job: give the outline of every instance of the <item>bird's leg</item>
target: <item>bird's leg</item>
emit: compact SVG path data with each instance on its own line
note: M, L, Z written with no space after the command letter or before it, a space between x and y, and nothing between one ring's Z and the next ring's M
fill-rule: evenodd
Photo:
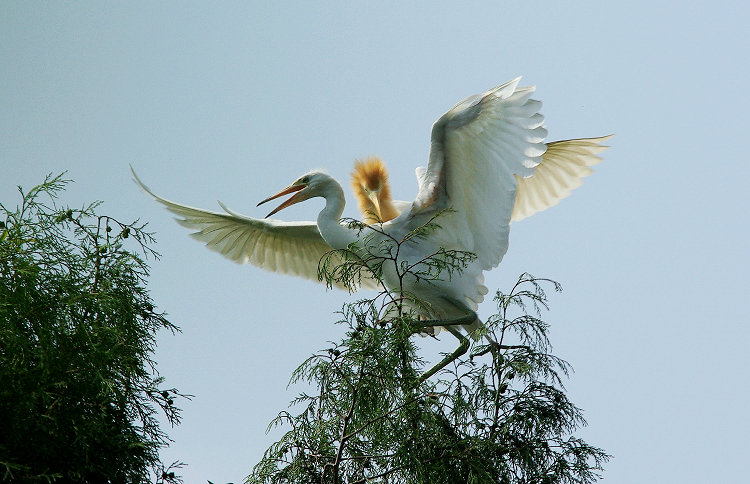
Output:
M418 316L420 322L430 324L428 325L419 324L420 328L419 331L420 335L427 337L428 336L437 339L437 335L438 331L435 330L435 326L431 324L433 322L429 322L427 317L423 315Z
M485 355L490 352L497 354L498 350L512 348L506 345L502 345L497 342L488 334L484 335L488 343L487 347L483 350L472 354L472 356L477 357Z
M448 320L429 320L421 321L414 326L421 328L439 326L443 327L457 338L460 342L459 346L450 354L434 366L420 376L420 382L425 380L433 375L464 354L468 351L469 343L467 338L457 330L454 326L471 324L478 318L475 312L467 309L467 313L460 317Z
M444 320L422 320L412 325L420 331L424 328L439 326L445 327L447 330L451 326L468 325L474 322L478 318L475 312L468 309L466 310L466 314L457 318Z
M419 380L420 382L424 381L464 354L465 354L469 346L469 340L457 330L449 326L445 326L446 329L459 339L460 343L456 349L437 364L420 376Z

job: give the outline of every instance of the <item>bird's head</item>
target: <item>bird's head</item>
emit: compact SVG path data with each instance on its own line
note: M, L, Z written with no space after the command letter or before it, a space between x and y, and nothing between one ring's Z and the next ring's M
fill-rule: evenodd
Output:
M368 192L379 192L387 183L388 174L384 163L378 157L369 157L364 160L355 162L354 169L351 175L351 179L352 185L357 185Z
M292 193L295 194L285 201L268 214L267 218L281 210L292 205L317 196L323 196L325 188L334 180L328 175L320 171L312 171L300 177L287 187L276 194L269 197L260 202L257 206L285 195Z
M355 162L354 169L351 175L351 182L352 188L358 200L360 208L365 214L370 213L370 218L374 218L378 219L382 216L381 211L381 198L389 198L388 175L385 165L380 158L374 157L369 157L364 160Z

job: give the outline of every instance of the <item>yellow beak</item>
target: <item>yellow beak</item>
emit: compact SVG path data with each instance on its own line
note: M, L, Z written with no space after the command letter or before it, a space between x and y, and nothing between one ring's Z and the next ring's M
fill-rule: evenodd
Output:
M307 197L303 195L300 191L307 187L307 185L301 184L299 185L290 185L276 194L269 197L258 203L257 206L290 193L299 192L285 201L264 217L267 218L281 210L306 199Z
M378 196L378 191L372 191L367 193L368 196L373 203L376 210L376 211L375 215L378 221L382 221L382 216L381 209Z

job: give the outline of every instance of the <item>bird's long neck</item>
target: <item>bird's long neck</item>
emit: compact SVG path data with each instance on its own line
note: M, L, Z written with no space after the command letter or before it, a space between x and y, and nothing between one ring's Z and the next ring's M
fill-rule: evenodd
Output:
M345 227L339 222L345 206L345 199L343 190L337 182L332 181L324 197L326 201L325 207L319 214L317 220L318 229L326 242L335 249L342 249L346 247L357 240L356 230Z

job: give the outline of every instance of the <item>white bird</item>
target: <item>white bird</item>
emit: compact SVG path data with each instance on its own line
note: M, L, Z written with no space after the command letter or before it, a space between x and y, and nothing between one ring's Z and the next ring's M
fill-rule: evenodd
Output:
M445 322L452 320L460 321L468 331L480 324L474 312L488 291L484 284L483 272L498 266L507 250L510 222L554 205L580 184L580 179L591 173L589 166L602 160L595 154L607 148L599 144L609 137L575 140L539 167L547 147L539 101L530 99L535 87L518 87L519 78L481 94L466 98L437 120L432 129L428 168L417 168L418 194L409 207L393 220L363 228L353 227L340 221L345 203L343 188L332 177L320 171L309 172L261 204L288 194L295 194L271 212L267 217L289 206L314 197L325 198L325 206L314 222L288 222L242 216L219 203L226 213L211 212L171 202L152 193L134 174L136 182L154 198L179 217L178 223L195 231L192 236L234 261L253 264L264 269L318 280L318 263L331 249L347 249L353 244L362 244L364 237L372 247L385 239L402 241L405 236L440 214L437 228L424 237L407 239L400 247L397 264L383 264L382 280L389 290L408 292L427 305L421 309L424 316ZM401 278L397 271L400 263L415 264L441 249L470 252L477 256L459 273L443 274L431 281L409 274ZM376 287L375 280L363 278L362 287Z

